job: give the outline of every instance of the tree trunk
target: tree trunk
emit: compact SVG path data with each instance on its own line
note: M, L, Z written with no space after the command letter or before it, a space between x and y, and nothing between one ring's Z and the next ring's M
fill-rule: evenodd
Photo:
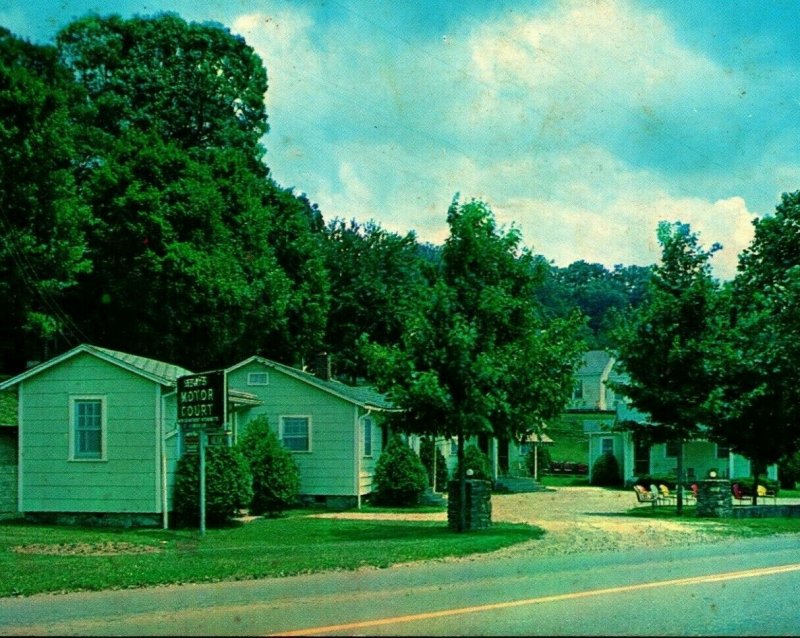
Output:
M463 430L459 428L457 439L457 466L459 469L458 475L459 487L459 506L457 532L464 532L466 529L466 472L464 456L464 437Z
M757 505L759 480L760 468L759 464L755 461L751 461L752 473L753 478L752 491L752 505Z
M677 473L676 490L676 515L681 516L683 512L683 487L684 457L684 440L682 439L678 441L678 449L676 473Z

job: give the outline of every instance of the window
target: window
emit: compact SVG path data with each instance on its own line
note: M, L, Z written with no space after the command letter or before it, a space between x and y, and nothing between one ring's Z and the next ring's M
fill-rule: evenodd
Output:
M371 457L372 455L372 444L373 424L371 418L365 418L363 422L364 422L364 448L363 452L364 456Z
M526 442L524 442L519 444L519 455L523 456L527 456L529 454L530 450L530 443Z
M721 444L717 444L716 449L716 459L728 459L730 454L730 447Z
M601 438L601 453L604 454L609 453L613 454L614 448L614 442L613 438Z
M451 438L450 441L450 455L453 456L457 456L458 450L458 442L456 438Z
M102 460L105 456L105 405L103 397L74 397L70 405L70 420L71 424L70 437L70 458L74 460Z
M666 443L665 449L665 453L667 457L677 457L679 453L681 447L680 442L676 441L670 441Z
M281 439L285 448L297 452L310 452L310 417L306 416L282 416L280 419Z
M250 386L264 386L269 384L269 378L268 373L264 372L252 372L248 373L247 384Z
M574 382L572 397L574 399L583 399L583 383L580 379Z

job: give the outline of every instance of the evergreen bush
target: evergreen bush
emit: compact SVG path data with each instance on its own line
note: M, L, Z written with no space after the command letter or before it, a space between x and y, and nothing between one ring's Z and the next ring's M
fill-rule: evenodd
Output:
M592 473L591 484L599 486L618 486L622 483L620 470L618 462L615 456L611 452L607 452L597 458L592 468Z
M416 452L403 441L400 436L395 434L389 440L387 445L382 452L376 464L374 478L375 502L380 505L399 506L418 505L428 484L428 478L425 468Z
M276 516L296 502L300 487L299 469L292 455L281 443L277 436L270 428L266 417L260 416L248 423L245 434L241 438L238 444L244 457L247 461L252 478L253 497L250 506L250 514Z
M469 479L479 479L493 482L491 466L488 456L484 453L474 444L465 446L464 455L465 469L474 471L472 475L466 477ZM454 477L457 479L460 475L460 466L457 465Z
M440 492L447 491L447 486L449 478L447 466L445 458L442 453L436 445L434 439L430 437L425 437L421 440L419 457L426 469L428 480L428 485ZM434 457L435 459L435 484L434 481Z
M224 446L207 446L206 451L206 523L211 526L224 524L237 515L240 509L248 507L252 498L252 480L246 460L237 449ZM199 454L185 454L178 460L174 498L174 515L178 524L191 526L199 524L200 513L199 500Z

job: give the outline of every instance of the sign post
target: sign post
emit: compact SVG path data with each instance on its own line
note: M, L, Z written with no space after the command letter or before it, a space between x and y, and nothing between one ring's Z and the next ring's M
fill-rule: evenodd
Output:
M224 369L204 373L177 377L177 396L178 422L186 431L196 431L198 435L199 479L200 536L205 535L206 521L206 448L208 429L223 429L226 421L227 393L227 379Z

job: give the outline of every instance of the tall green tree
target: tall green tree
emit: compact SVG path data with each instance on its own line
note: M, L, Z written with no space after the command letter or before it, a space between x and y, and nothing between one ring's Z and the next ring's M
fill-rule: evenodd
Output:
M712 376L710 370L709 349L716 333L716 304L718 285L710 271L710 258L721 246L717 244L706 250L688 224L660 222L656 236L662 250L661 262L654 267L646 300L617 334L617 358L628 381L615 384L615 389L628 397L635 408L651 417L652 423L646 430L649 440L659 442L675 441L679 446L677 461L677 510L680 515L683 509L684 442L697 437L703 425L708 423L708 402Z
M73 167L77 160L75 145L76 128L74 106L81 103L81 93L69 74L59 63L54 47L33 45L16 37L4 28L0 27L0 143L0 296L3 300L4 317L0 325L0 365L6 370L22 370L27 358L40 358L49 354L41 347L60 338L76 342L81 339L80 331L63 308L64 292L75 286L78 276L91 268L84 234L90 222L89 210L82 201L73 175Z
M326 252L327 266L330 276L332 299L325 341L327 349L333 354L337 373L354 382L359 378L367 376L366 364L361 353L360 344L365 338L376 344L391 345L399 343L406 320L418 307L428 288L427 270L431 260L424 258L413 232L403 236L388 231L372 220L362 224L354 220L333 219L326 227Z
M264 236L272 227L257 196L247 203L241 194L235 200L251 207L232 208L212 164L195 160L187 151L155 134L131 130L121 135L86 181L86 196L96 217L88 237L96 267L92 273L82 276L69 305L93 339L104 345L178 362L192 369L205 369L229 362L250 340L284 322L291 285ZM248 172L240 173L235 184L260 189L261 181ZM254 236L238 230L246 221Z
M261 141L268 128L264 99L268 81L263 63L246 41L221 25L188 23L172 13L150 17L88 16L71 23L56 36L60 57L86 95L80 116L79 159L75 173L81 193L95 217L87 240L94 271L81 277L69 305L91 339L110 347L135 349L137 353L167 358L194 369L207 369L256 352L284 360L318 351L323 339L328 307L327 275L324 264L321 214L307 199L279 186L270 178Z
M406 409L399 427L421 435L456 436L458 441L459 481L462 507L458 522L458 531L466 529L465 506L464 445L466 437L484 433L508 439L539 431L544 420L555 415L564 406L572 386L573 375L582 353L582 345L576 338L578 319L545 321L533 295L542 275L530 251L523 247L518 230L498 228L491 210L482 202L474 201L461 205L454 199L447 216L450 234L442 249L439 274L422 305L406 324L399 346L370 345L366 350L371 372L398 407Z
M90 108L86 116L87 124L95 134L94 149L131 129L151 132L186 149L235 148L251 159L253 169L266 170L259 164L264 151L259 142L268 129L264 97L267 87L267 77L262 61L242 37L215 23L188 23L174 13L165 13L150 17L122 18L116 15L105 17L90 15L72 22L57 34L57 45L62 59L88 94Z
M800 192L784 195L773 216L756 221L753 241L741 255L737 275L726 291L725 322L714 349L717 378L711 404L715 415L713 422L715 435L734 450L750 459L754 482L753 503L757 502L757 487L760 475L768 465L800 451L800 376L796 367L800 357L800 316L796 310L800 305Z
M269 212L270 230L257 236L266 240L278 263L288 279L289 289L284 321L265 331L258 340L259 352L282 361L299 363L310 360L326 347L325 340L332 300L329 268L336 268L335 264L329 266L326 260L326 238L322 215L317 206L308 200L305 194L297 195L290 189L281 187L271 179L266 184L265 208Z
M567 308L577 307L587 318L586 339L591 349L602 349L610 347L614 327L621 316L636 308L642 302L651 271L649 267L616 265L611 271L600 263L589 263L580 259L564 268L553 268L550 299ZM551 300L551 307L556 307Z

